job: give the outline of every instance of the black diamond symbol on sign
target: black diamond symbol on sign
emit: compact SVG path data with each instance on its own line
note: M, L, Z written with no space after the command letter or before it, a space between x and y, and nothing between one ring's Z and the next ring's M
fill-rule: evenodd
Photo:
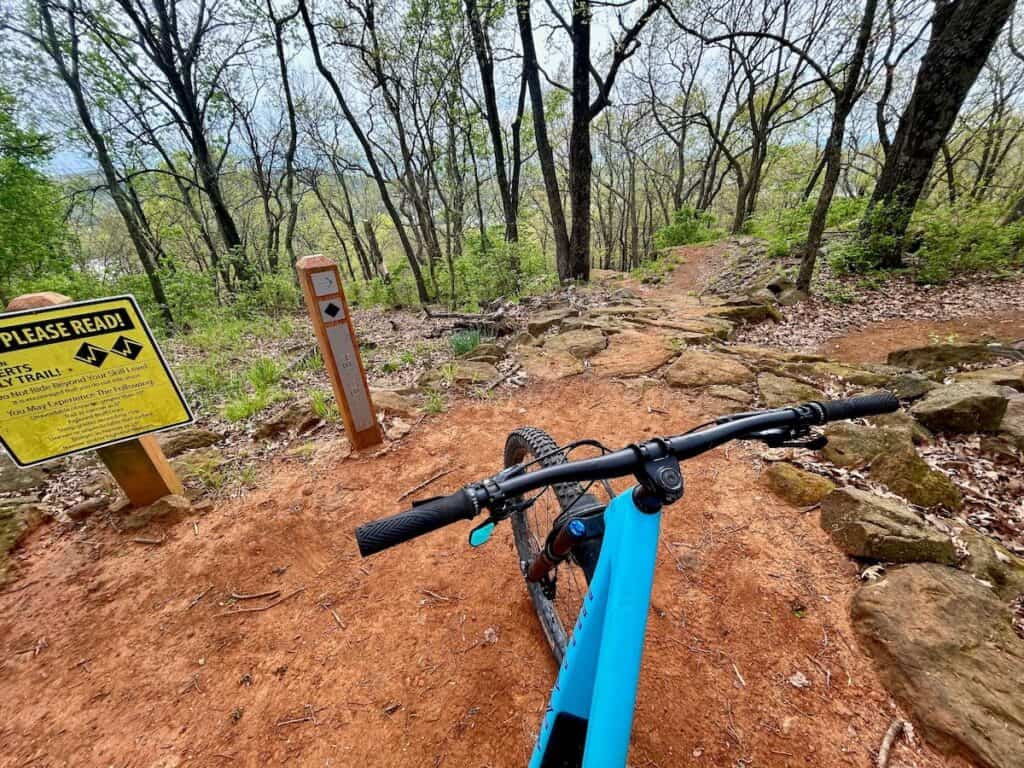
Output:
M74 359L94 366L98 368L101 367L108 354L105 350L88 343L83 343L75 354Z
M324 308L324 312L333 318L337 316L341 311L341 307L336 304L332 302Z
M144 348L142 344L133 340L123 336L119 336L110 350L119 355L132 360L136 359Z

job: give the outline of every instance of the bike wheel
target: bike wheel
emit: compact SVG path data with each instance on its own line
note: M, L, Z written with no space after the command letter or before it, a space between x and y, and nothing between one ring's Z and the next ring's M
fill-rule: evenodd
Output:
M554 598L548 598L540 584L527 582L527 587L542 627L556 661L560 664L600 553L601 539L583 541L556 570L557 588ZM540 553L552 527L577 514L589 514L606 505L590 493L584 493L578 482L558 484L543 491L528 509L512 514L511 521L521 569ZM566 458L553 439L545 431L527 426L515 431L507 437L504 459L506 467L536 461L531 470L566 463ZM604 483L604 489L610 493L610 488Z

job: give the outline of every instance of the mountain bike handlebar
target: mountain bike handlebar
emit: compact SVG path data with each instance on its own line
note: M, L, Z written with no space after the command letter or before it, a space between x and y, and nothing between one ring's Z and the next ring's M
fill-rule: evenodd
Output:
M361 555L365 557L461 520L470 520L484 509L543 487L559 483L592 481L622 477L636 473L646 462L670 455L681 461L694 457L735 439L763 439L770 430L776 434L797 431L832 421L884 414L898 410L898 400L889 391L848 399L808 403L797 406L724 416L706 428L668 438L656 438L597 457L518 473L512 468L486 480L470 484L450 495L414 503L412 509L361 525L355 533Z

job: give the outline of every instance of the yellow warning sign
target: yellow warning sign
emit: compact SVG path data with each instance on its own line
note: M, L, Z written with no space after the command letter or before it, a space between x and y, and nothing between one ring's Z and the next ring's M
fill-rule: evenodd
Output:
M0 442L19 466L28 466L73 453L96 448L193 421L192 414L133 297L123 296L0 315Z

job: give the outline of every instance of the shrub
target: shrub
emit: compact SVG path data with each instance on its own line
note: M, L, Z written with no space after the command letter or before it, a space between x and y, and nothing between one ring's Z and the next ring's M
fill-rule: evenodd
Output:
M481 334L479 330L464 330L453 333L449 338L450 345L455 355L460 356L466 354L476 348L481 343Z
M750 225L751 233L768 241L768 252L771 257L784 257L805 244L810 223L817 200L812 198L797 206L769 211L756 216ZM833 199L826 218L826 227L830 229L855 227L863 215L867 205L867 198L838 197Z
M714 216L706 211L698 211L692 207L688 206L674 211L672 223L665 227L658 229L654 234L654 243L657 250L710 240L717 235Z

